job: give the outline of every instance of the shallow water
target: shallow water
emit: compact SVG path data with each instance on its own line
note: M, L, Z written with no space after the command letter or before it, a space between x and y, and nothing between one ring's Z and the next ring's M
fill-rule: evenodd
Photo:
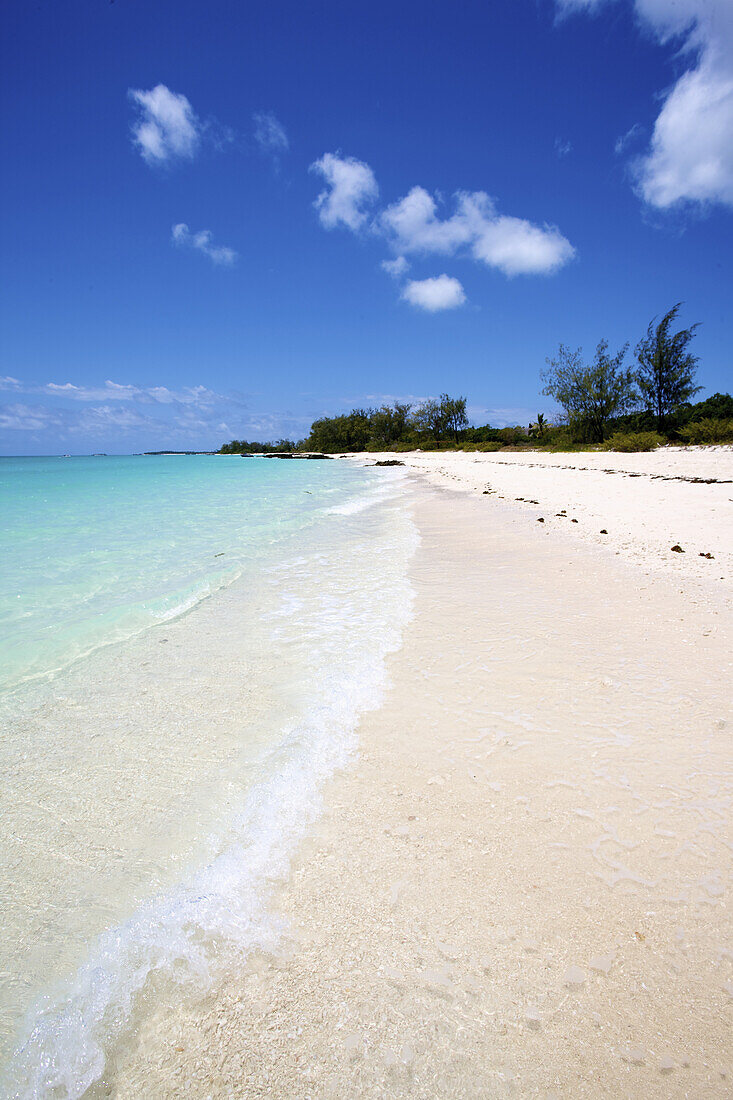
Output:
M0 763L5 826L0 853L4 918L0 941L4 979L0 1004L7 1093L24 1096L79 1097L104 1071L106 1050L123 1032L137 1001L162 981L206 984L214 973L255 947L273 944L279 932L266 911L271 884L285 877L293 847L319 811L321 784L353 753L357 716L380 702L386 653L396 649L412 603L406 568L417 538L395 471L375 473L334 464L204 458L23 460L3 465L3 505L7 523L1 628L8 640Z

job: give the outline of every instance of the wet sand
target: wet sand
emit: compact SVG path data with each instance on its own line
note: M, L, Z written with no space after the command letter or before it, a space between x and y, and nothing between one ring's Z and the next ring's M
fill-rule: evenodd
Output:
M162 1097L717 1097L733 1095L733 960L730 905L732 795L730 678L733 635L727 583L640 567L629 558L537 522L533 511L482 494L440 492L421 483L411 489L422 540L411 569L417 608L400 652L389 659L391 686L384 705L360 724L360 760L328 786L326 811L274 902L287 927L278 953L259 956L201 998L184 991L142 1014L99 1095Z

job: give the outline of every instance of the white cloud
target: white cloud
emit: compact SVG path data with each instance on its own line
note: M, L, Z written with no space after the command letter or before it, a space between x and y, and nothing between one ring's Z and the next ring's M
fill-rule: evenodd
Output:
M608 0L557 0L557 5L561 15L583 10L594 11L600 9Z
M182 247L189 247L197 250L208 256L215 265L230 266L237 260L237 252L227 246L214 246L211 242L212 236L210 230L202 230L192 234L185 222L172 226L172 239L174 243Z
M201 126L188 100L184 95L174 93L162 83L150 90L130 89L128 95L139 110L139 116L132 128L134 141L147 163L160 165L176 159L190 159L195 155L200 141Z
M18 403L0 406L0 430L19 431L41 431L59 424L61 420L55 411L41 406L31 406Z
M440 276L408 282L402 294L402 298L416 307L429 312L435 312L459 307L466 301L464 289L457 279L442 273Z
M380 217L379 226L399 252L452 254L465 247L474 259L501 270L507 275L552 273L574 257L575 250L556 227L535 225L526 220L498 214L493 201L485 192L457 192L456 209L452 216L441 220L437 215L437 206L432 196L423 187L414 187L405 197L387 208Z
M40 447L50 448L46 452L76 448L114 450L121 449L156 449L169 446L175 449L216 448L225 440L242 433L228 429L230 418L241 423L251 417L243 395L236 393L220 394L198 385L175 390L165 386L142 387L109 381L95 386L77 385L73 383L24 383L14 379L0 379L0 388L11 389L17 394L36 394L33 402L0 405L0 446L12 448L19 433L32 437Z
M383 270L389 274L392 278L399 279L406 273L410 266L405 257L400 255L393 260L388 260L382 261L381 266Z
M649 150L634 166L640 194L648 204L664 209L684 202L733 204L733 3L729 0L634 0L636 14L661 42L681 38L682 50L693 58L691 66L677 81L667 95L655 123ZM600 7L601 0L557 0L562 12Z
M521 407L494 407L479 405L468 405L467 414L472 424L488 424L496 428L522 426L527 426L537 418L537 408Z
M617 139L614 145L614 150L617 156L625 153L636 141L640 139L644 132L644 128L640 124L636 123L624 134Z
M558 159L562 159L570 154L573 148L571 141L556 138L554 143L555 153Z
M378 187L373 172L367 164L350 157L344 158L332 153L327 153L311 165L311 170L321 175L329 186L318 197L315 203L322 225L330 230L342 224L353 231L359 230L367 220L367 210L378 196Z
M276 157L289 149L289 142L286 131L274 114L266 112L253 114L253 120L255 127L254 134L255 140L263 152Z
M174 390L164 386L141 387L130 384L120 384L108 379L102 385L92 386L77 385L70 382L24 383L16 378L0 378L0 390L11 390L19 393L50 396L80 402L110 401L149 404L211 406L217 403L237 404L238 400L235 396L218 394L201 385Z

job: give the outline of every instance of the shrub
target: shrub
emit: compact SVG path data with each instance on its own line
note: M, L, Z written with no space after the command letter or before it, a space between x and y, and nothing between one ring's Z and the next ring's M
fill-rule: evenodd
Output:
M679 434L687 444L707 444L733 442L733 419L721 419L705 418L691 423L679 430Z
M604 450L609 450L621 452L646 452L654 450L666 441L658 433L651 431L628 433L616 432L604 443Z
M486 441L475 444L475 450L485 453L492 453L503 449L503 444L496 441Z

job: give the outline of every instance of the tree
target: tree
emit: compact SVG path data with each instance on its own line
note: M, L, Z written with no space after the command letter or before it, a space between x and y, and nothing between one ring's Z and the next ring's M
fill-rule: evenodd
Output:
M429 432L435 440L439 441L449 434L457 441L461 430L468 426L468 419L466 411L467 401L466 397L452 398L445 393L440 395L439 399L431 399L418 406L413 415L413 424L420 431Z
M403 439L411 406L395 401L392 407L383 406L371 412L370 441L373 445L386 449Z
M665 417L674 412L702 388L693 384L698 360L687 348L695 334L697 323L672 335L670 330L682 305L678 302L655 327L656 318L649 323L646 336L640 341L635 350L639 366L636 379L643 403L656 417L658 429L662 429Z
M459 432L467 427L469 422L466 411L467 400L466 397L451 398L446 394L442 394L441 399L446 431L453 435L455 441L457 442L459 438Z
M545 416L539 411L536 422L530 424L528 430L528 435L531 437L536 437L541 440L544 436L547 425Z
M622 413L633 404L636 398L633 372L622 367L628 345L624 345L612 358L608 353L608 342L602 339L597 346L594 361L590 366L583 363L581 348L574 352L561 343L556 358L546 360L549 368L540 375L544 384L543 393L554 398L565 409L571 426L576 428L588 442L603 442L605 424L611 418Z

